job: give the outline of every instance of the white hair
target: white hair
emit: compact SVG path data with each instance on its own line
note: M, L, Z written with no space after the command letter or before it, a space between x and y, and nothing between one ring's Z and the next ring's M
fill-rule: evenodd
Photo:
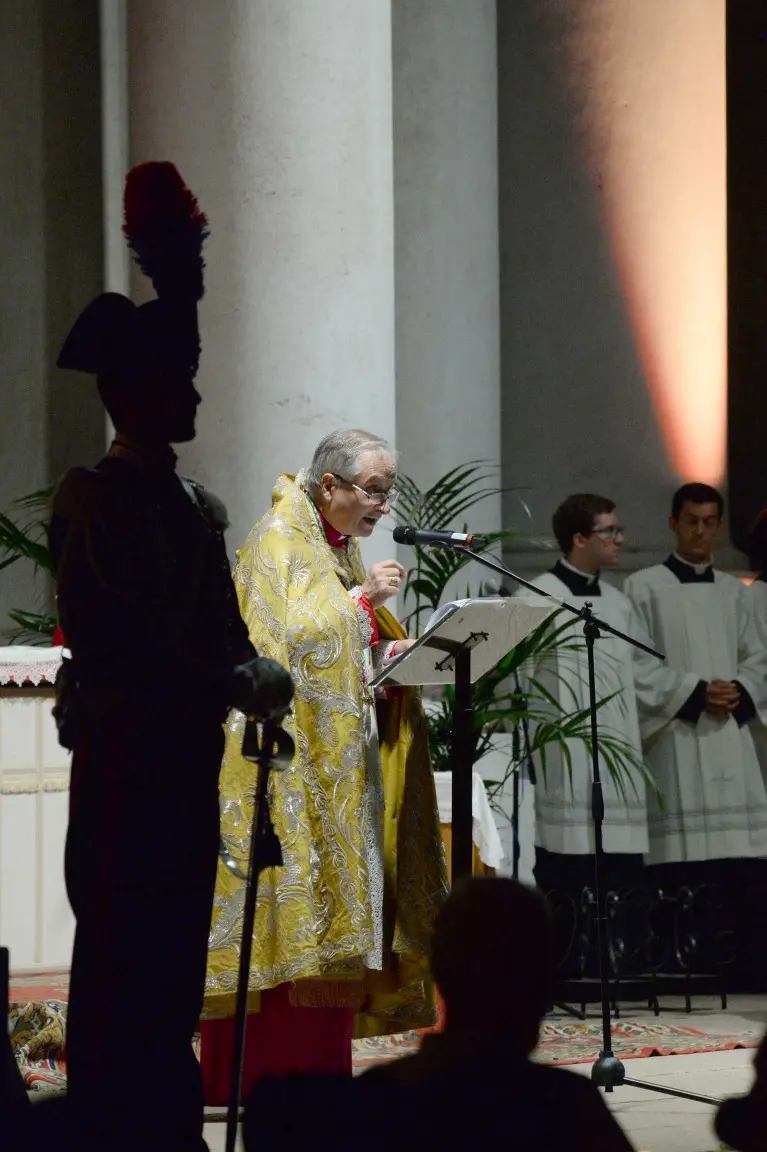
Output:
M360 429L341 429L330 433L321 440L316 449L310 466L307 472L307 486L314 491L321 486L322 476L326 473L332 473L350 481L358 473L361 457L368 451L379 452L388 456L396 462L396 453L388 441L381 437Z

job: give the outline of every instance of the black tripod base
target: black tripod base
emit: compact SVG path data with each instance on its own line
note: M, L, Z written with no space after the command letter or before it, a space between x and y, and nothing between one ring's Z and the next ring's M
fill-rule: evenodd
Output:
M597 1086L602 1088L607 1092L612 1092L614 1087L623 1084L625 1080L625 1069L623 1063L610 1052L602 1051L591 1069L591 1079Z
M591 1080L608 1093L618 1086L627 1086L702 1103L717 1107L721 1104L721 1100L710 1096L654 1083L641 1081L626 1077L624 1064L610 1052L601 1051L598 1059L591 1068Z

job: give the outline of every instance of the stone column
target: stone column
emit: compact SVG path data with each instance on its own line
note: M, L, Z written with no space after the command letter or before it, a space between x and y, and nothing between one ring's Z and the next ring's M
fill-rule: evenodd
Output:
M170 159L176 163L210 217L211 235L207 245L207 293L201 309L203 355L199 381L203 398L197 442L181 453L182 466L226 500L232 521L230 545L237 548L254 522L267 508L276 474L306 465L319 438L338 426L361 426L391 438L395 434L391 52L391 0L345 0L165 0L132 0L129 10L131 160ZM391 537L380 528L365 556L368 561L392 553Z
M98 8L96 0L65 0L51 5L38 0L9 0L0 7L0 72L3 77L3 96L0 102L0 199L4 211L0 239L0 357L2 361L2 428L0 432L0 509L4 511L17 499L56 481L71 465L95 463L103 449L103 414L92 379L55 369L57 353L78 311L102 286L99 74L98 69ZM0 643L18 630L7 618L8 609L44 610L51 606L50 590L42 576L33 581L31 565L23 561L4 571L0 580Z
M477 458L500 464L500 380L496 0L393 0L394 144L396 267L397 440L402 468L424 488L456 465ZM500 528L500 500L488 501L469 519L477 531Z

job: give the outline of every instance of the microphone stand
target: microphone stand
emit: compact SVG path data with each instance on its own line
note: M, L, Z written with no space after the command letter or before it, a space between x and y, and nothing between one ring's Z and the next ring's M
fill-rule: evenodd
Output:
M587 651L592 773L592 797L591 808L594 831L595 855L594 853L598 971L600 990L603 1047L591 1070L591 1079L607 1092L612 1092L615 1086L626 1085L676 1097L718 1106L722 1101L712 1097L626 1077L624 1064L614 1055L612 1049L610 1000L606 974L608 967L607 917L603 881L604 856L603 839L604 805L599 756L596 688L594 650L596 641L604 631L628 644L660 659L666 658L654 649L620 631L605 621L594 618L592 603L587 602L579 608L549 593L488 557L459 542L445 542L440 545L468 557L540 597L552 601L582 622Z
M519 750L519 738L518 725L515 724L512 740L512 756L517 767L514 774L512 808L512 822L514 834L512 874L514 880L518 880L521 845L519 834L520 781L519 776L521 769ZM524 761L530 783L534 788L537 782L531 748L528 719L524 714L521 722L524 738ZM573 1006L564 1002L554 1001L554 1006L564 1013L580 1021L585 1021L586 1015ZM525 699L516 668L514 672L515 695L520 699Z
M238 1128L247 1023L248 992L254 925L260 873L266 868L279 866L283 864L281 847L269 814L268 785L270 771L284 767L292 761L295 751L293 738L273 720L264 721L259 737L257 720L247 720L242 745L242 757L259 765L251 830L251 841L248 872L244 874L232 856L223 848L220 853L223 864L246 883L235 1015L235 1034L225 1146L226 1152L234 1152Z

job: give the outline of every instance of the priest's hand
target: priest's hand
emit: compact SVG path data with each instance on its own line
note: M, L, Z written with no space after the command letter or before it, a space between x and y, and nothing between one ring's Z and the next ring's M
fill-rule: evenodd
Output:
M416 642L414 639L404 639L395 642L392 652L392 655L396 657L402 654L411 648Z
M719 680L712 680L707 684L706 693L706 711L713 715L727 716L733 712L737 707L740 700L740 692L736 683Z
M381 607L387 599L396 595L402 580L405 576L405 569L398 561L393 559L373 563L362 587L362 591L367 597L374 609Z

